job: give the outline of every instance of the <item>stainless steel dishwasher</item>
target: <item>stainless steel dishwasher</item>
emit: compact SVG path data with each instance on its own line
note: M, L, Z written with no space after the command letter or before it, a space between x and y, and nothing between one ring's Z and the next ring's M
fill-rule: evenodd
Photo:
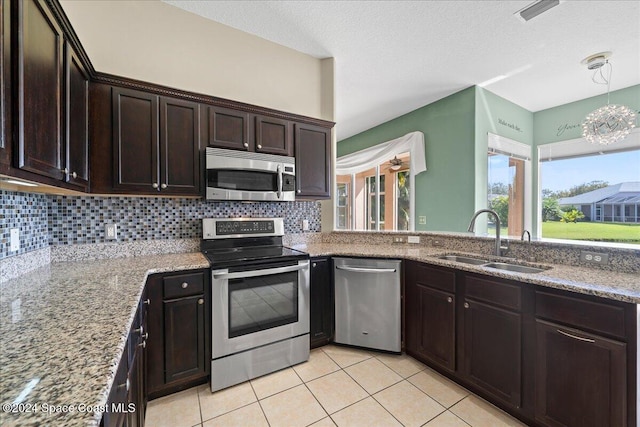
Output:
M334 257L335 301L335 343L344 344L398 353L401 352L401 333L400 272L401 260L345 258Z

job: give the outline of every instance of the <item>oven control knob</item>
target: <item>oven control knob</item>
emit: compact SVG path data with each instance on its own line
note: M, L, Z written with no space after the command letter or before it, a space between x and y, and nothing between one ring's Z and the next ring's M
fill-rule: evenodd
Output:
M198 304L201 305L204 303L204 299L200 298L198 301Z
M188 283L187 282L183 282L181 286L184 290L185 289L188 287Z

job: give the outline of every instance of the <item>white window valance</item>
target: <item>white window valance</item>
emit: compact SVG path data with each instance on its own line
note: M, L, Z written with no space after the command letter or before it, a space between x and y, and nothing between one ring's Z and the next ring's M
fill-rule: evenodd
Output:
M410 152L410 167L411 175L416 175L426 170L426 166L424 142L424 134L419 131L415 131L398 138L346 155L338 158L336 162L336 175L349 175L358 173L375 167L385 161L403 153Z

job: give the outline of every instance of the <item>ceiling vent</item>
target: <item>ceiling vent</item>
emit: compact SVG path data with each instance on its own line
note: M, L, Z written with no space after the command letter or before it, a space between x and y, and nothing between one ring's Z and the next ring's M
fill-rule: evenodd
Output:
M526 22L545 12L550 9L560 4L560 0L538 0L515 13L516 17L517 17L524 22Z

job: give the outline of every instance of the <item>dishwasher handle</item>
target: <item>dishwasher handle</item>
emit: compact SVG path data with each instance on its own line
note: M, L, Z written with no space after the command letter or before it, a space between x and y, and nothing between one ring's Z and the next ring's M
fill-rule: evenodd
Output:
M394 268L377 268L363 267L341 266L336 266L336 269L341 270L354 272L369 273L395 273L397 270Z

